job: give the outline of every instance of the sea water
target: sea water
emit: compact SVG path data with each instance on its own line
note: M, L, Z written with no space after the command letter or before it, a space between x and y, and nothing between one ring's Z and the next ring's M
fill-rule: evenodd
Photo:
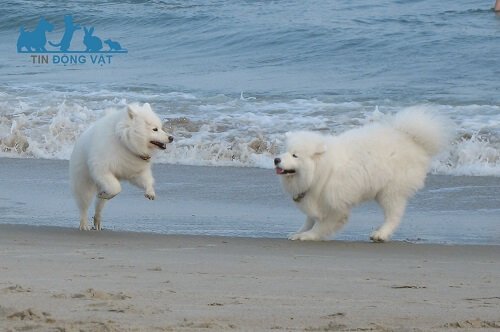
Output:
M500 177L500 17L491 10L494 1L431 1L368 0L361 3L343 0L329 1L149 1L6 1L0 10L0 156L17 158L69 159L75 139L90 125L109 110L124 107L129 102L149 102L164 121L164 128L176 138L167 151L158 154L155 162L185 165L273 168L272 158L283 149L284 133L293 130L312 130L334 134L377 120L403 109L423 108L448 116L457 124L454 139L449 148L434 159L430 171L435 175ZM21 27L26 31L33 31L42 16L55 27L45 35L48 41L58 43L64 34L64 15L72 15L73 23L82 27L75 31L68 54L51 54L59 49L47 44L46 62L28 53L18 53L16 47ZM104 41L109 38L120 43L127 53L105 53L109 47L103 43L102 54L70 53L85 50L83 27L95 27L93 35ZM109 61L91 61L91 56L110 56ZM60 61L62 56L68 56L68 62Z

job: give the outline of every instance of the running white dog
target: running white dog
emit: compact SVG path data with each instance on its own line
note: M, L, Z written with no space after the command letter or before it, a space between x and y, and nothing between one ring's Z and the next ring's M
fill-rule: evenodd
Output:
M425 111L415 110L408 110L399 113L384 122L371 124L348 131L338 136L325 136L312 132L293 132L287 134L287 152L274 159L276 173L280 175L284 189L290 194L297 205L307 216L306 222L298 232L288 236L292 240L323 240L337 231L347 222L352 207L364 201L375 199L384 210L385 222L379 229L372 233L370 238L376 242L388 241L398 226L403 215L408 199L418 190L423 187L431 158L447 145L451 132L449 122L443 118Z
M95 208L94 225L95 230L101 230L101 213L106 201L117 195L121 190L120 180L128 180L133 184L145 190L145 197L151 200L155 199L154 182L151 170L151 157L156 149L165 149L167 143L173 142L173 137L162 130L162 122L153 111L148 103L141 106L136 104L129 105L126 110L116 111L103 117L85 131L77 141L70 159L70 180L73 193L80 211L80 230L90 230L87 222L88 216L88 208L97 193Z

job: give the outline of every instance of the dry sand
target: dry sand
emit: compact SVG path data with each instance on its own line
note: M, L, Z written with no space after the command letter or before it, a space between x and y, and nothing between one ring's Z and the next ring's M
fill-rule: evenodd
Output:
M332 241L317 243L304 243L275 239L254 239L219 237L160 235L106 231L84 232L67 228L0 225L0 331L219 331L224 330L247 331L441 331L464 330L484 331L500 329L500 246L453 245L449 246L395 242L380 244Z

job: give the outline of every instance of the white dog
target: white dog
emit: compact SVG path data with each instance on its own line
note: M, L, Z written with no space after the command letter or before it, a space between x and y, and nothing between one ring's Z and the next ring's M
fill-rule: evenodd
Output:
M133 184L145 190L145 197L151 200L155 199L154 182L151 170L151 157L156 149L166 149L166 143L173 142L173 137L162 130L162 122L152 110L148 103L141 106L134 104L128 106L126 110L116 111L103 117L85 131L77 141L70 159L70 180L73 193L80 211L80 230L90 230L87 221L88 207L97 193L95 208L94 221L94 229L101 230L101 212L106 201L117 195L121 190L120 180L128 180Z
M283 187L292 197L297 206L307 215L306 222L297 233L290 235L290 240L322 240L339 230L347 221L352 207L366 200L376 200L383 209L385 216L385 223L370 236L374 242L383 242L389 239L399 224L409 198L418 190L423 187L431 158L447 145L451 132L449 122L443 118L425 111L415 110L408 110L399 113L384 122L370 124L360 128L350 130L338 136L325 136L312 132L296 132L287 134L287 152L274 159L276 171L281 177Z

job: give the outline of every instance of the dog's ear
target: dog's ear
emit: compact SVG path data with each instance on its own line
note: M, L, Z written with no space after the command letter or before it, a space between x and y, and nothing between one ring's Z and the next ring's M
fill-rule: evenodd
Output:
M127 111L129 119L132 120L134 119L136 115L136 111L130 106L132 105L128 105L127 107Z
M318 143L315 149L314 155L315 157L320 156L326 152L327 148L326 144L322 143L319 144Z

